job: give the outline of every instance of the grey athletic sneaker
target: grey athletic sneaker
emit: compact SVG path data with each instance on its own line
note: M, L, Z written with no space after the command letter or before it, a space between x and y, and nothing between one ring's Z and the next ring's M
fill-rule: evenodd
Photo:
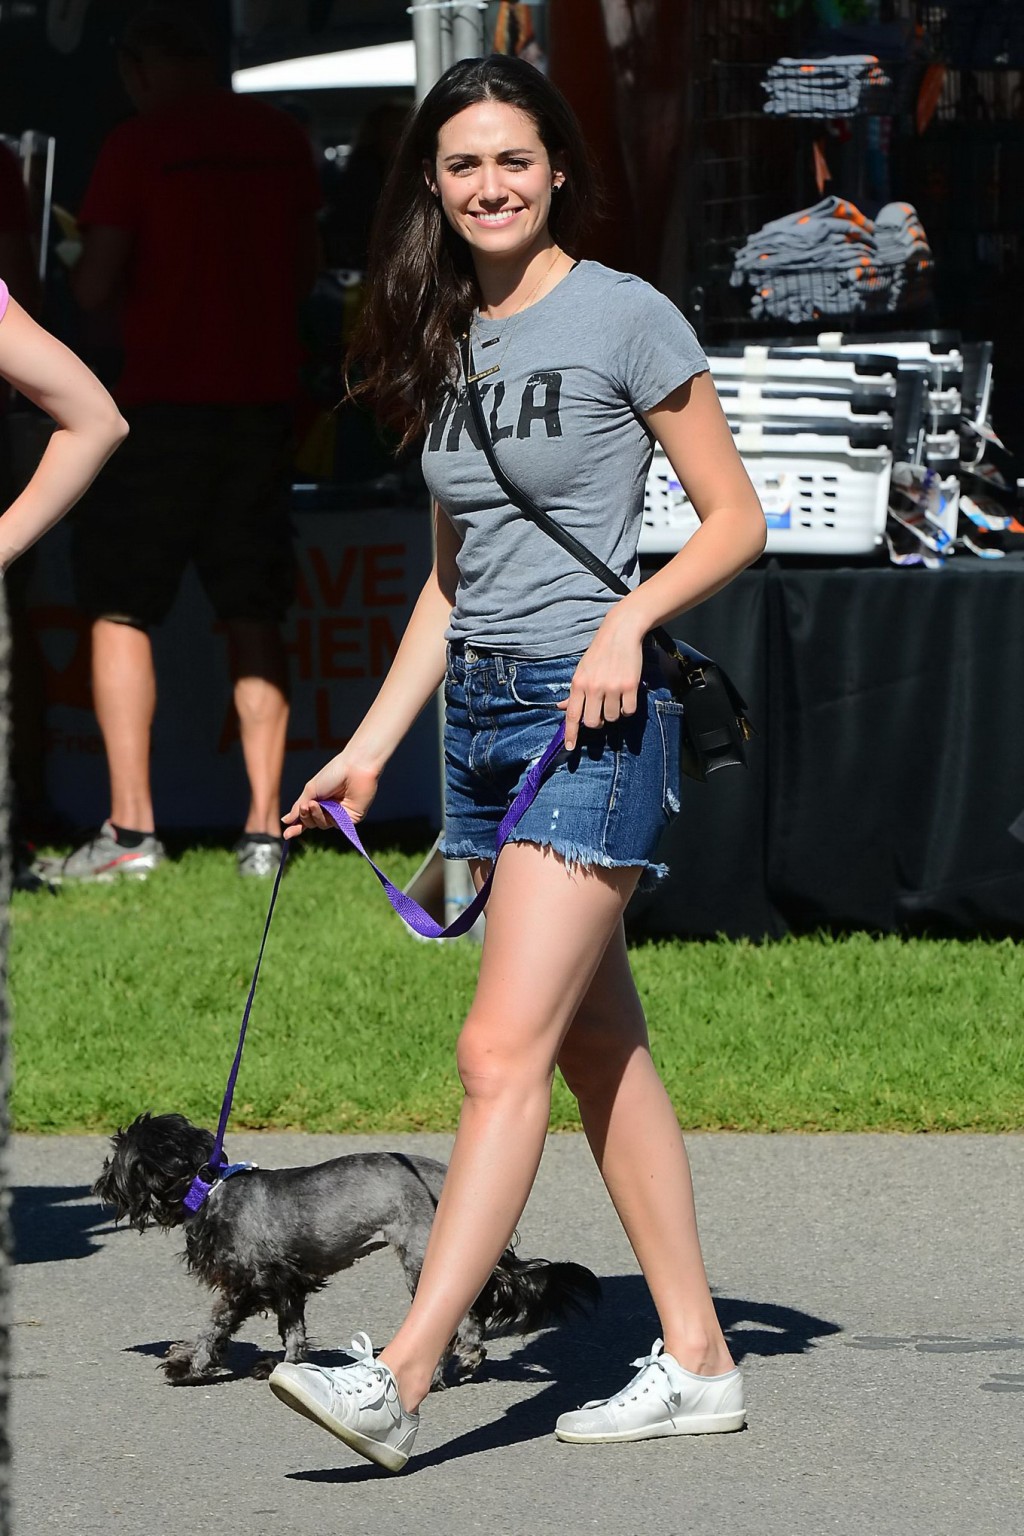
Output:
M711 1377L700 1376L681 1367L674 1357L664 1352L663 1340L656 1340L649 1355L632 1362L640 1370L616 1396L586 1403L581 1409L561 1415L556 1424L556 1438L572 1443L595 1443L639 1440L678 1435L728 1432L743 1429L746 1417L742 1376L739 1368Z
M121 877L144 879L166 859L165 847L154 834L145 835L138 847L126 848L120 844L113 824L107 819L93 837L63 860L39 858L32 868L45 883L52 885L67 881L101 883L109 883Z
M279 864L284 846L284 838L270 834L252 833L244 833L234 846L239 876L265 878L275 875Z
M358 1333L350 1346L353 1364L330 1368L309 1364L277 1364L269 1379L270 1388L282 1402L329 1431L359 1454L394 1472L402 1470L408 1460L419 1424L419 1414L407 1414L402 1407L395 1377L387 1365L374 1360L372 1345L366 1333Z

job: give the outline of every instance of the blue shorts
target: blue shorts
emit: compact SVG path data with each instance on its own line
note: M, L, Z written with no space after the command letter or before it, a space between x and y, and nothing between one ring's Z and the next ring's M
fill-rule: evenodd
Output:
M640 868L656 878L668 871L652 861L660 836L677 813L682 711L662 682L656 655L649 656L635 714L596 729L582 728L576 749L555 759L537 796L508 839L550 847L570 865ZM563 716L556 704L566 699L580 657L573 655L537 661L480 652L470 646L449 646L445 688L446 858L494 860L498 825L523 783L528 770L548 746Z

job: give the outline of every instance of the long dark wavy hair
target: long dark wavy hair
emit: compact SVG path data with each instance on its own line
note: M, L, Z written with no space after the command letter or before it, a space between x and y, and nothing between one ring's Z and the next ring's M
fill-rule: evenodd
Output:
M424 174L424 163L435 165L439 132L447 120L482 100L503 102L530 116L550 158L564 173L565 181L551 205L549 228L556 243L572 255L600 200L596 172L572 108L558 90L531 65L513 57L497 54L455 63L436 83L407 124L382 192L371 235L366 299L346 360L346 381L350 396L367 399L380 421L400 434L402 449L423 431L441 393L456 374L457 338L481 300L469 246L449 225L438 198L431 193Z

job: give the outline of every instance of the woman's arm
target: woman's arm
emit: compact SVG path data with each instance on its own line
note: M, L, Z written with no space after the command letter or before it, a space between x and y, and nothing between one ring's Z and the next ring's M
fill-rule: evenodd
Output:
M58 423L31 481L0 518L0 569L4 569L55 524L83 494L108 458L127 435L128 428L107 391L72 352L40 326L12 298L0 323L0 375Z
M578 668L566 706L566 745L570 751L575 746L580 722L591 728L636 711L643 638L649 631L712 596L763 552L767 528L759 500L740 458L710 375L704 373L685 383L644 417L667 455L702 524L683 548L665 565L612 607Z
M767 525L759 500L738 452L710 374L703 373L682 386L644 417L664 450L699 519L701 527L669 562L646 580L617 606L621 617L642 635L711 597L763 553Z
M374 702L342 751L308 782L284 820L286 837L298 836L305 826L325 828L332 826L316 802L325 798L340 801L355 821L364 815L375 795L380 776L387 762L444 679L446 663L445 633L454 604L457 581L456 556L460 543L447 515L435 503L434 508L435 556L432 569L419 595L392 664Z

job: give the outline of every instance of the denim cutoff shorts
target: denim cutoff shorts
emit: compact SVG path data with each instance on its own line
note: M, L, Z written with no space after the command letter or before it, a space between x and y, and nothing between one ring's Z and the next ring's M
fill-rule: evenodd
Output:
M682 709L663 684L655 653L645 653L644 681L635 714L599 728L582 728L573 753L560 753L549 769L536 798L508 839L549 847L570 866L640 867L645 885L667 873L666 867L652 862L659 838L679 810L678 794ZM556 706L567 698L580 655L534 660L479 651L471 646L449 645L445 686L446 858L494 860L498 826L525 780L528 769L544 753L564 715Z

